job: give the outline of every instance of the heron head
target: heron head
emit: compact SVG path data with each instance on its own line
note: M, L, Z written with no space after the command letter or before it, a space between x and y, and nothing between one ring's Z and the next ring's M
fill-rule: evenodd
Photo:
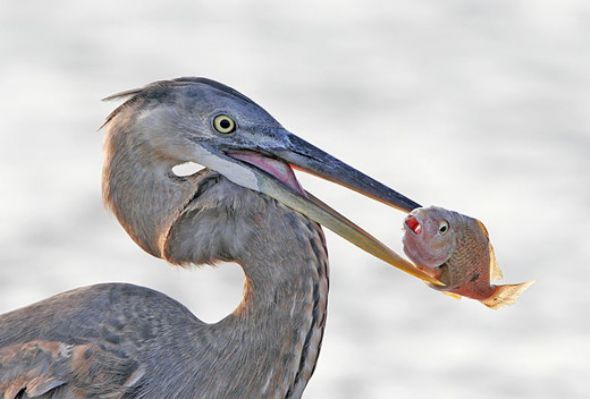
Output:
M270 196L332 230L358 246L391 264L415 276L433 283L432 279L343 216L304 190L297 180L292 168L297 168L344 186L403 211L409 212L419 206L416 202L389 188L305 141L287 130L266 111L247 97L227 86L205 78L181 78L176 80L156 82L141 89L127 91L107 98L112 99L130 96L129 100L112 113L105 124L124 124L140 138L135 137L149 152L149 156L170 168L183 162L195 162L223 175L234 183Z

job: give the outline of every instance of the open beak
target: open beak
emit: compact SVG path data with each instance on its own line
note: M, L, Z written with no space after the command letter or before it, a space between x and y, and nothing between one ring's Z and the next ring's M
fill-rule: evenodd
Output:
M273 198L324 226L369 253L397 268L428 283L440 286L442 283L422 271L345 217L303 189L297 180L291 166L318 176L341 185L408 213L421 205L393 190L290 133L283 131L281 145L273 147L250 149L231 148L223 151L228 160L234 161L231 167L227 164L218 171L236 183L256 190Z

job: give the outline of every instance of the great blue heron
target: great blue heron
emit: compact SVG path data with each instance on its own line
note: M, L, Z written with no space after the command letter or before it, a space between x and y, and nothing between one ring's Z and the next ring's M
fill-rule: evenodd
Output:
M110 98L127 98L106 120L106 156L103 178L103 197L129 235L147 252L174 264L200 264L231 260L241 265L246 277L244 299L235 311L216 324L200 322L186 307L157 291L126 284L102 284L66 292L32 305L0 316L0 393L7 398L299 398L313 372L319 352L326 319L328 284L328 257L320 223L382 259L418 277L430 280L413 266L300 187L290 165L318 175L408 212L419 205L341 162L284 129L272 116L244 95L220 83L202 78L181 78L176 80L156 82L141 89L126 91ZM208 168L193 176L179 177L171 172L174 165L192 161Z

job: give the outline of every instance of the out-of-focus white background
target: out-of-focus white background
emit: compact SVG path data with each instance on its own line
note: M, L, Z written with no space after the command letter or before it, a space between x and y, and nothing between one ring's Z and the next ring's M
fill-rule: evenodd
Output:
M265 107L290 130L418 201L453 208L480 218L487 224L507 282L538 281L514 306L495 313L468 299L456 303L328 233L332 272L328 327L318 367L305 398L590 398L590 325L588 283L590 219L590 108L590 4L586 0L473 2L468 0L243 2L235 1L0 1L0 313L65 290L98 282L125 281L156 288L188 305L202 320L217 321L240 301L243 275L236 265L182 272L140 251L102 206L99 192L103 134L96 129L116 104L99 102L101 97L156 80L189 75L210 77L237 88ZM395 248L400 249L402 214L325 182L301 176L304 186Z

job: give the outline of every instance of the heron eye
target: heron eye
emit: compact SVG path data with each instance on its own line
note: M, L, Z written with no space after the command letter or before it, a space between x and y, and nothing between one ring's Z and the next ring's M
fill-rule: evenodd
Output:
M439 227L438 229L439 233L443 234L447 232L449 229L449 225L447 221L442 221L439 223Z
M213 125L216 131L222 134L229 134L235 131L236 127L236 124L234 120L228 116L223 114L215 117L213 121Z

